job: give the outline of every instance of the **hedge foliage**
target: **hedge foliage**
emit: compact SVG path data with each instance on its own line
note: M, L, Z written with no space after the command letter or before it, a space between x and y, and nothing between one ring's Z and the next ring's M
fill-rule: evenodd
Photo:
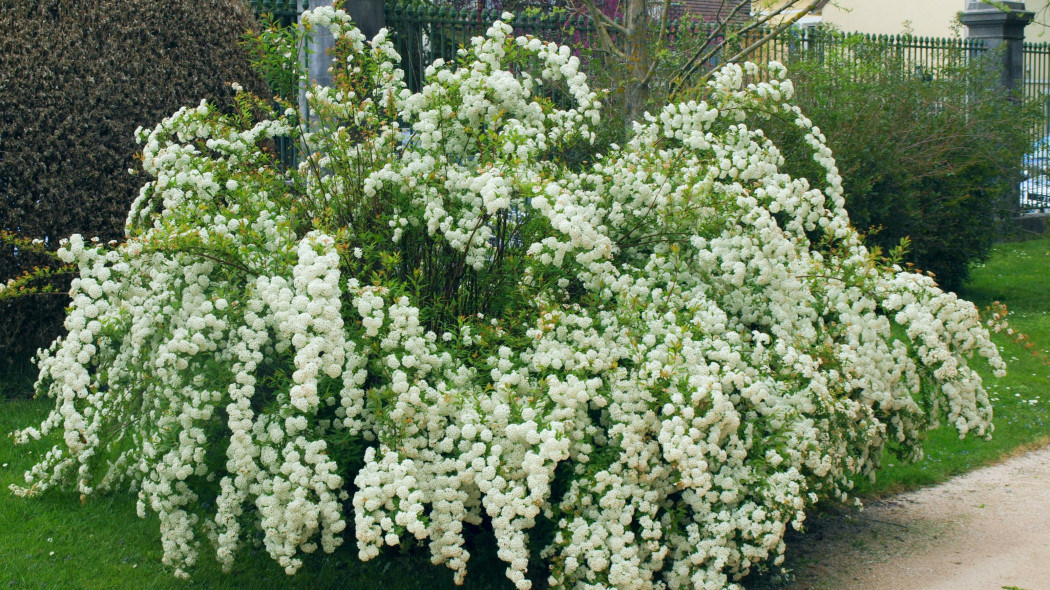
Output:
M919 72L893 47L856 40L831 52L806 54L788 67L798 86L798 104L824 133L840 167L851 221L864 234L867 245L888 251L905 239L909 241L905 260L921 270L932 272L941 287L955 292L966 281L970 265L985 258L1002 231L1002 223L1016 208L1022 156L1030 149L1032 133L1040 120L1036 106L1009 99L998 86L999 71L992 66L995 56ZM797 156L809 149L803 142L784 141L785 149ZM792 172L804 176L818 172L814 163ZM788 161L797 164L806 159L788 156Z
M59 239L78 232L105 241L122 238L127 211L142 183L127 171L137 167L134 131L139 126L150 127L185 104L194 104L203 99L229 105L233 93L228 83L235 81L264 94L265 86L255 77L237 42L254 24L253 15L243 2L229 0L0 0L0 228L25 238L45 239L55 249ZM54 339L61 329L62 312L69 299L63 296L38 296L0 304L0 358L22 357ZM9 245L0 249L0 282L14 277L42 261ZM68 282L56 290L68 291Z

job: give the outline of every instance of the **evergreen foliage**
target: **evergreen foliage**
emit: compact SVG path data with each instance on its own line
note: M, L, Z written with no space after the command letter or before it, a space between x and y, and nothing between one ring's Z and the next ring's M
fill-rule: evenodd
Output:
M1011 100L998 88L998 72L982 59L925 72L905 62L895 47L856 39L840 48L804 54L788 67L798 86L797 103L819 126L838 162L851 220L870 246L889 251L904 239L909 242L904 261L934 274L940 287L957 291L968 277L970 265L985 259L1002 231L1001 223L1016 209L1020 164L1039 120L1037 106ZM803 142L781 142L795 173L805 176L818 170L801 155L809 148ZM794 133L790 125L783 125L781 132Z

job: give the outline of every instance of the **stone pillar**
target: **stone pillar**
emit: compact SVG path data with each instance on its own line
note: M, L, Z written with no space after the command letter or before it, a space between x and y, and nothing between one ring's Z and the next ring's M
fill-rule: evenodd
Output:
M967 0L966 10L960 14L960 22L967 27L969 39L983 39L990 51L999 50L1001 63L1001 85L1008 92L1023 90L1024 78L1023 47L1025 27L1032 21L1034 14L1025 10L1024 2L1015 1L989 2L978 0Z
M380 29L385 26L385 17L383 0L349 0L342 6L351 16L354 23L368 39L372 39ZM326 29L314 29L311 45L312 54L307 56L310 81L316 81L319 85L326 86L331 84L331 76L328 70L330 63L328 51L334 46L334 40L330 32ZM311 8L333 5L332 0L314 0L308 3Z
M309 51L303 55L307 69L309 82L315 82L321 86L331 86L331 75L328 70L330 65L329 51L334 45L334 39L330 31L322 27L311 30L312 36L309 42ZM308 3L310 8L316 8L332 5L332 0L314 0ZM305 97L302 97L303 105L305 110ZM300 9L304 3L300 2Z

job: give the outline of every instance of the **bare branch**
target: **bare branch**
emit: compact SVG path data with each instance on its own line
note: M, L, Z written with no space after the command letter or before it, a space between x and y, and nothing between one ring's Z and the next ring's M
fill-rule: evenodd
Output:
M602 50L622 58L626 57L624 53L617 48L613 42L609 33L609 27L622 34L627 34L627 30L621 25L605 15L599 10L593 0L582 0L597 31Z
M727 25L742 9L746 4L743 0L739 0L733 7L729 13L725 18L719 18L716 26L708 35L701 47L686 63L679 71L678 80L686 80L695 70L698 64L706 63L724 44L724 42L717 45L711 50L705 52L703 48L708 47L725 29ZM677 88L681 86L681 82L676 82L672 88L672 95L677 92ZM760 25L749 25L750 28ZM721 15L721 6L718 14Z
M756 50L764 45L788 28L792 26L799 20L818 6L824 0L811 0L809 4L804 8L798 10L796 14L789 19L781 23L769 33L728 60L728 63L735 63L740 60L745 58Z
M680 91L687 81L696 71L700 67L722 50L729 41L739 38L751 31L761 27L772 19L783 14L797 5L797 1L793 0L766 14L738 30L721 42L705 51L699 50L680 71L679 75L673 84L670 93L672 97ZM806 6L797 10L790 18L780 23L773 30L725 62L734 63L746 57L764 45L811 12L821 4L824 0L810 0ZM708 37L708 44L723 30L729 19L719 22L718 26ZM699 82L705 81L708 75Z
M662 10L660 27L659 32L657 46L661 45L667 32L671 0L665 0Z
M660 27L656 47L658 48L662 47L668 28L669 11L671 0L665 0L662 11ZM640 83L644 85L650 82L657 68L658 60L653 59L646 73Z
M614 20L598 10L598 19L602 22L608 27L622 34L628 34L628 29L624 26Z
M580 0L587 10L589 15L597 27L600 24L606 28L610 28L617 32L624 34L628 32L626 27L625 27L599 10L596 5L594 0Z

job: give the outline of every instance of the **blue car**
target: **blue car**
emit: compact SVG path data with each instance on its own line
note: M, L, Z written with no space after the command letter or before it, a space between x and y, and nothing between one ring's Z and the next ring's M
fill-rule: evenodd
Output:
M1032 151L1025 155L1023 159L1023 167L1024 179L1019 186L1020 199L1019 204L1022 211L1040 211L1045 212L1050 209L1050 136L1046 136L1034 143Z

